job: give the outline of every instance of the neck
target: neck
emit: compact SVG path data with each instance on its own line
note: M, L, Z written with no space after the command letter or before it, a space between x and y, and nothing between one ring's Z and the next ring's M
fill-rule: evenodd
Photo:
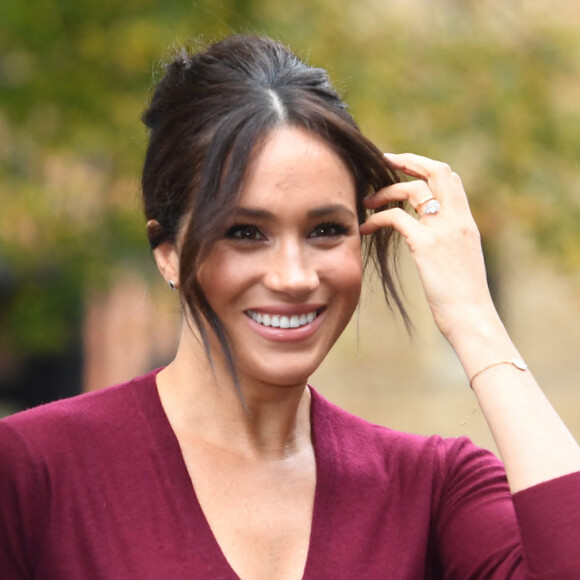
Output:
M289 386L273 385L240 377L240 388L243 400L235 388L233 380L217 347L212 349L213 369L200 341L188 334L183 333L175 360L158 374L157 383L161 401L171 424L178 436L189 439L202 438L206 443L247 456L267 458L284 458L300 452L311 445L310 432L310 393L305 383Z

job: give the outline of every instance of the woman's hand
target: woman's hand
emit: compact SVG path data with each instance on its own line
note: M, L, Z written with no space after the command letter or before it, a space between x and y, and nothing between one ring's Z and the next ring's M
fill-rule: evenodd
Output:
M547 480L580 470L580 448L541 391L530 371L522 372L510 364L502 364L520 356L502 324L492 302L487 284L479 234L470 212L466 196L459 177L445 164L412 154L387 155L394 167L418 180L391 185L365 200L366 208L375 209L391 201L408 201L418 212L419 220L400 209L391 209L374 213L360 228L362 234L370 234L382 227L392 227L404 237L416 262L425 293L437 325L455 349L468 377L477 377L471 384L494 437L505 465L512 491L518 491ZM440 205L431 206L432 212L425 211L429 198L435 198Z
M365 207L375 209L391 201L407 201L418 212L419 220L399 208L376 212L360 228L361 233L366 235L384 227L392 227L403 236L416 263L426 296L436 323L443 334L451 342L485 320L494 321L498 318L488 289L479 233L470 211L466 195L459 177L446 164L413 154L386 155L396 169L417 179L413 181L401 182L385 188L365 200ZM429 212L435 202L435 214ZM438 211L436 202L430 201L434 198L440 205Z

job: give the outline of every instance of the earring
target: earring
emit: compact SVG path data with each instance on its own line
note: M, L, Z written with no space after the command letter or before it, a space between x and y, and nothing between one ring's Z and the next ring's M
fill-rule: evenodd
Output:
M169 287L171 291L175 291L176 289L176 285L174 281L172 280L170 280L167 282Z

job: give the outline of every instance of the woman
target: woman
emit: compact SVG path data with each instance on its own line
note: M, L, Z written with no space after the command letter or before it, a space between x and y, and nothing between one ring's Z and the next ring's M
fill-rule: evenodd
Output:
M384 156L361 134L322 71L305 65L284 47L265 38L233 36L197 54L180 53L158 85L143 119L151 133L143 174L143 192L148 234L161 275L182 298L184 321L177 356L167 367L113 388L28 411L0 422L2 513L0 549L4 578L233 578L252 579L341 578L580 578L580 561L575 553L580 534L580 449L546 400L500 322L487 289L479 239L459 178L446 165L411 154ZM387 298L402 308L389 267L396 232L409 244L437 325L456 350L496 440L505 465L467 441L400 434L350 416L323 399L307 382L349 321L359 297L364 263L370 258L379 264ZM416 218L402 209L405 201L418 212ZM399 183L397 173L419 178Z

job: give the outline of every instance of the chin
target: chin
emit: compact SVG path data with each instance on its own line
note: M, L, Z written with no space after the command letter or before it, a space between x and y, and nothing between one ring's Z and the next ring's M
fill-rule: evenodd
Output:
M269 380L268 383L274 386L286 387L288 388L300 386L304 386L307 384L309 377L311 373L307 375L302 375L298 376L296 375L284 376L273 380Z
M289 387L302 386L306 384L309 378L318 368L319 364L300 365L287 363L282 365L278 361L278 370L273 372L274 365L256 372L242 372L239 379L243 380L243 376L250 378L258 379L261 383L274 386Z
M289 372L287 373L278 373L274 374L270 373L263 375L262 382L274 386L289 387L302 386L306 384L310 376L314 372L315 368L312 372L304 373Z

